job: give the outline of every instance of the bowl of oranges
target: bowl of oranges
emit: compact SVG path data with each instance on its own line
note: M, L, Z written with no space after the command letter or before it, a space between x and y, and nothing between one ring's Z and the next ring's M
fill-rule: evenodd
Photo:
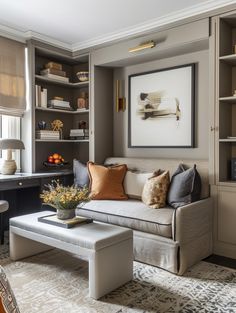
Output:
M50 155L47 157L47 161L44 162L44 165L48 167L61 167L69 163L63 159L65 158L61 157L63 156L57 153L53 153L55 154Z

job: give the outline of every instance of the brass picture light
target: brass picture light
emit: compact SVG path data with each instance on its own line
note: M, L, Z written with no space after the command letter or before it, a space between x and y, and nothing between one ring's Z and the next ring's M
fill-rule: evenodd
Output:
M131 53L141 51L147 49L152 48L156 46L156 43L155 42L151 40L151 41L141 44L135 47L129 49L130 54Z

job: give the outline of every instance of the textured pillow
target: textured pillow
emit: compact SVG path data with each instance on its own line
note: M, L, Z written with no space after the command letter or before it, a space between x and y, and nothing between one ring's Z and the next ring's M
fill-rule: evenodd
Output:
M150 207L155 209L164 207L166 204L166 200L168 189L170 183L170 179L169 172L167 171L162 172L162 174L159 170L156 174L155 172L154 175L147 180L144 186L142 194L142 199L143 203Z
M0 312L3 313L20 313L19 309L17 305L15 297L9 283L7 278L2 267L0 265Z
M91 162L87 162L90 180L90 197L95 200L120 200L128 198L124 191L123 184L124 179L127 169L127 165L118 165L107 167L101 165L97 165Z
M185 169L184 164L180 164L178 168L172 177L170 186L168 194L168 202L172 207L177 208L196 201L200 199L201 189L201 179L199 174L196 169L196 164L193 168Z
M143 190L143 188L148 178L149 178L154 174L152 173L143 173L137 172L127 171L125 176L124 185L124 189L126 194L131 198L137 199L141 199Z
M74 181L74 185L81 188L84 187L88 187L89 185L89 176L87 166L79 161L79 160L74 159L73 162Z

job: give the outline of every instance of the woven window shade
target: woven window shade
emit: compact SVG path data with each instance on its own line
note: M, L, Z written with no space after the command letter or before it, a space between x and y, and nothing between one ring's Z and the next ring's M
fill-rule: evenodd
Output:
M0 37L0 114L15 116L22 116L26 108L25 73L25 45L22 43L2 37Z

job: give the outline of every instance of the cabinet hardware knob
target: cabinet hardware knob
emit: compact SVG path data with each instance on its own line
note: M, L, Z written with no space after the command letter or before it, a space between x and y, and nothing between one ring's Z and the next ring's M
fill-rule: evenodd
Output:
M24 184L21 182L19 182L18 185L21 186Z
M216 128L211 126L210 129L212 131L216 130L214 129Z

